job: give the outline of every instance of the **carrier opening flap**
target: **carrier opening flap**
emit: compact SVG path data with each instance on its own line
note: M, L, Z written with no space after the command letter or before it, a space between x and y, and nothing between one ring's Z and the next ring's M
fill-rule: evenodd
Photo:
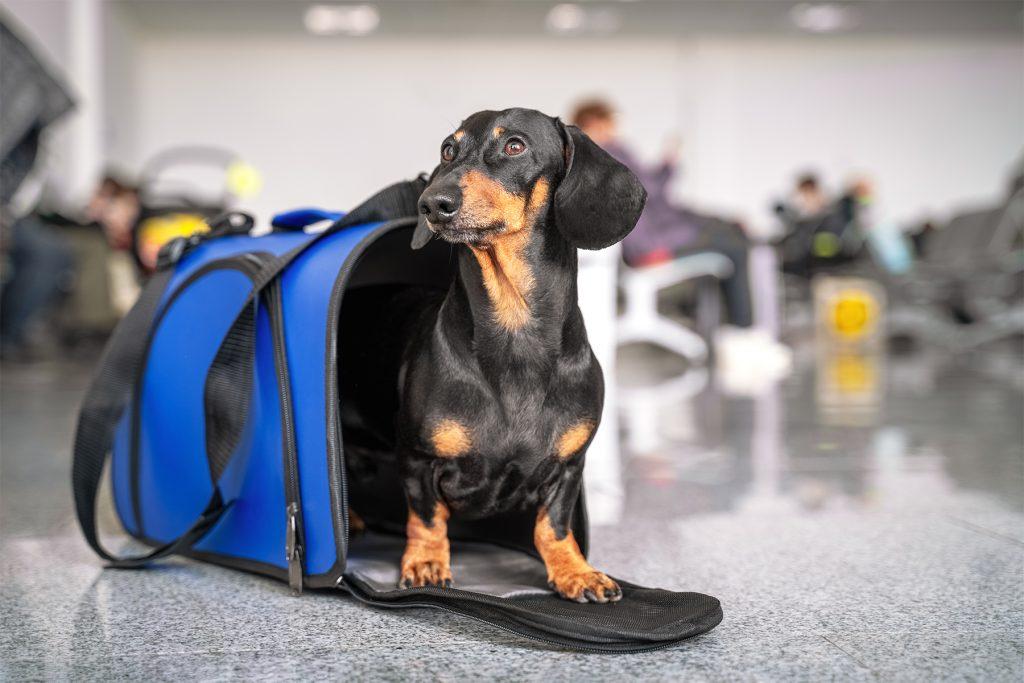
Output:
M621 601L606 604L574 603L558 597L546 587L546 571L540 560L520 550L484 543L452 542L452 569L456 584L453 588L396 589L404 539L399 536L370 533L352 541L345 584L353 595L364 602L385 608L432 607L448 610L498 626L513 633L569 648L606 652L632 652L663 648L710 630L723 620L719 600L705 594L646 588L616 579L624 592Z

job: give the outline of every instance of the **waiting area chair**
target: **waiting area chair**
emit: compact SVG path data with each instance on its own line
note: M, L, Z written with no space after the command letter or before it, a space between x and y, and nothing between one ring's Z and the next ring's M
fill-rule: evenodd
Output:
M656 265L636 268L625 266L619 282L624 296L624 309L617 322L618 344L649 342L678 354L695 363L703 362L708 357L708 346L701 334L659 313L657 306L659 292L669 287L691 280L697 280L697 303L696 326L699 331L709 332L717 325L720 307L718 282L732 273L733 263L724 255L713 253L699 253Z
M1024 224L1024 190L1018 190L1002 204L989 209L965 212L956 216L926 244L925 256L908 275L887 278L890 301L889 333L903 333L928 339L954 351L965 351L1004 337L1024 334ZM970 319L968 324L954 322L954 315Z

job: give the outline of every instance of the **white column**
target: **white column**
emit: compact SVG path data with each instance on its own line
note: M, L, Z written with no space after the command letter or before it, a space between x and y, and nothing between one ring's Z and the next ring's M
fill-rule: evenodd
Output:
M102 62L103 0L71 0L69 4L69 72L76 108L71 115L70 127L70 159L68 179L68 199L72 202L84 202L97 181L103 165L103 127Z
M594 525L615 524L621 516L624 495L622 483L619 441L616 371L616 282L620 250L617 245L600 251L579 251L579 273L578 278L579 304L585 323L590 344L603 369L605 384L605 401L600 427L587 452L584 476L590 522Z

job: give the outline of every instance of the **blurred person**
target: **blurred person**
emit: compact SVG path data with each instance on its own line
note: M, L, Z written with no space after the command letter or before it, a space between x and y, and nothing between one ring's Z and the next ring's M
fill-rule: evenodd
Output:
M140 210L137 190L108 172L94 190L84 209L71 218L56 214L47 217L60 227L74 249L77 265L75 281L68 299L61 309L59 318L66 343L75 347L105 339L121 315L127 311L138 292L138 273L133 254L135 227Z
M809 218L820 216L830 205L830 201L820 184L818 177L813 173L802 173L798 178L791 199L792 206L799 218Z
M764 369L789 367L789 349L773 340L767 332L753 327L753 311L748 269L749 243L741 226L737 223L699 213L675 204L669 195L669 186L678 169L678 141L671 144L660 164L653 168L641 163L619 139L615 110L603 99L581 102L573 111L572 122L594 141L636 174L648 192L647 203L637 226L623 241L623 258L631 267L643 267L698 253L717 253L726 256L733 263L733 274L721 281L729 324L717 332L716 345L720 362L725 365L745 365L751 360L760 360Z
M870 180L862 176L852 177L837 200L830 197L822 188L817 176L812 173L803 173L797 177L793 190L787 200L778 203L774 209L785 227L785 233L780 242L784 271L808 280L820 271L831 271L862 256L865 238L861 228L873 198L873 188Z
M102 179L91 195L82 213L81 224L96 226L100 228L109 246L116 251L126 251L132 249L133 233L134 227L139 215L140 207L137 190L108 173Z
M3 229L3 249L6 257L4 282L0 294L0 356L5 360L29 360L37 357L30 336L33 325L57 302L73 274L74 260L71 251L59 235L34 215L30 214L16 219Z

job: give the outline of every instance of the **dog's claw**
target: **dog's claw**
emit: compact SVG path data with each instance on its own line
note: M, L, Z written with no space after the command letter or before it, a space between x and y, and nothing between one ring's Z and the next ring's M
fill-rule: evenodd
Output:
M601 604L618 601L623 596L620 587L611 579L602 573L595 570L560 576L549 582L549 587L563 598L580 603L585 603L589 602Z
M448 563L432 560L427 560L413 563L403 566L400 582L400 587L407 588L434 587L440 588L450 587L452 583L452 577Z

